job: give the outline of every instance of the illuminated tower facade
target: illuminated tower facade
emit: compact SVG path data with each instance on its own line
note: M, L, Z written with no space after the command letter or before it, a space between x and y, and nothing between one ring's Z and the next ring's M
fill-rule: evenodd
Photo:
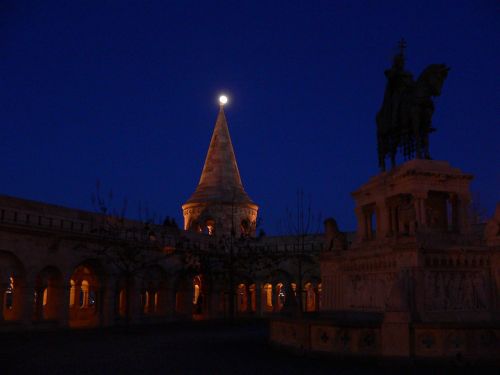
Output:
M253 202L245 191L242 183L224 111L224 105L228 100L224 97L220 97L221 103L215 126L198 186L193 194L182 207L184 219L184 229L219 236L225 235L230 236L232 232L235 237L255 235L258 206Z

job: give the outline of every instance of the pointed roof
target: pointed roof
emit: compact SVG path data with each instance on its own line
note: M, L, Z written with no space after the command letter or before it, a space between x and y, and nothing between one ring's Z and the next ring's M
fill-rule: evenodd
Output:
M244 190L230 136L226 119L222 105L221 105L202 172L199 183L195 191L186 204L193 203L225 202L244 203L254 204L250 198Z

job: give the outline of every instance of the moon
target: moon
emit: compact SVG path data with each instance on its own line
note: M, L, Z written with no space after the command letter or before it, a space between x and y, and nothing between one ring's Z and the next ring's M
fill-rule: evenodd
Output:
M228 101L228 100L227 96L223 95L222 94L219 98L219 101L221 105L223 105L227 103Z

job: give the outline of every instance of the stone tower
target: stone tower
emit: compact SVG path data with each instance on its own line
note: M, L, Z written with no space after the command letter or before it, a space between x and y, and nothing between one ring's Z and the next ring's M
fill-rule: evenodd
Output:
M198 186L192 195L182 207L184 219L184 229L212 235L223 235L230 236L232 231L235 237L255 235L258 207L250 198L245 191L241 179L234 152L223 107L221 105Z

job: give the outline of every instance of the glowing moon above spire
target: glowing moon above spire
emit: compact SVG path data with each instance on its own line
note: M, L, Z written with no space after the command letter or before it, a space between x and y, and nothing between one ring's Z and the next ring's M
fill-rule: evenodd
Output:
M221 105L225 105L228 101L228 100L227 96L223 95L222 94L219 98L219 101Z

